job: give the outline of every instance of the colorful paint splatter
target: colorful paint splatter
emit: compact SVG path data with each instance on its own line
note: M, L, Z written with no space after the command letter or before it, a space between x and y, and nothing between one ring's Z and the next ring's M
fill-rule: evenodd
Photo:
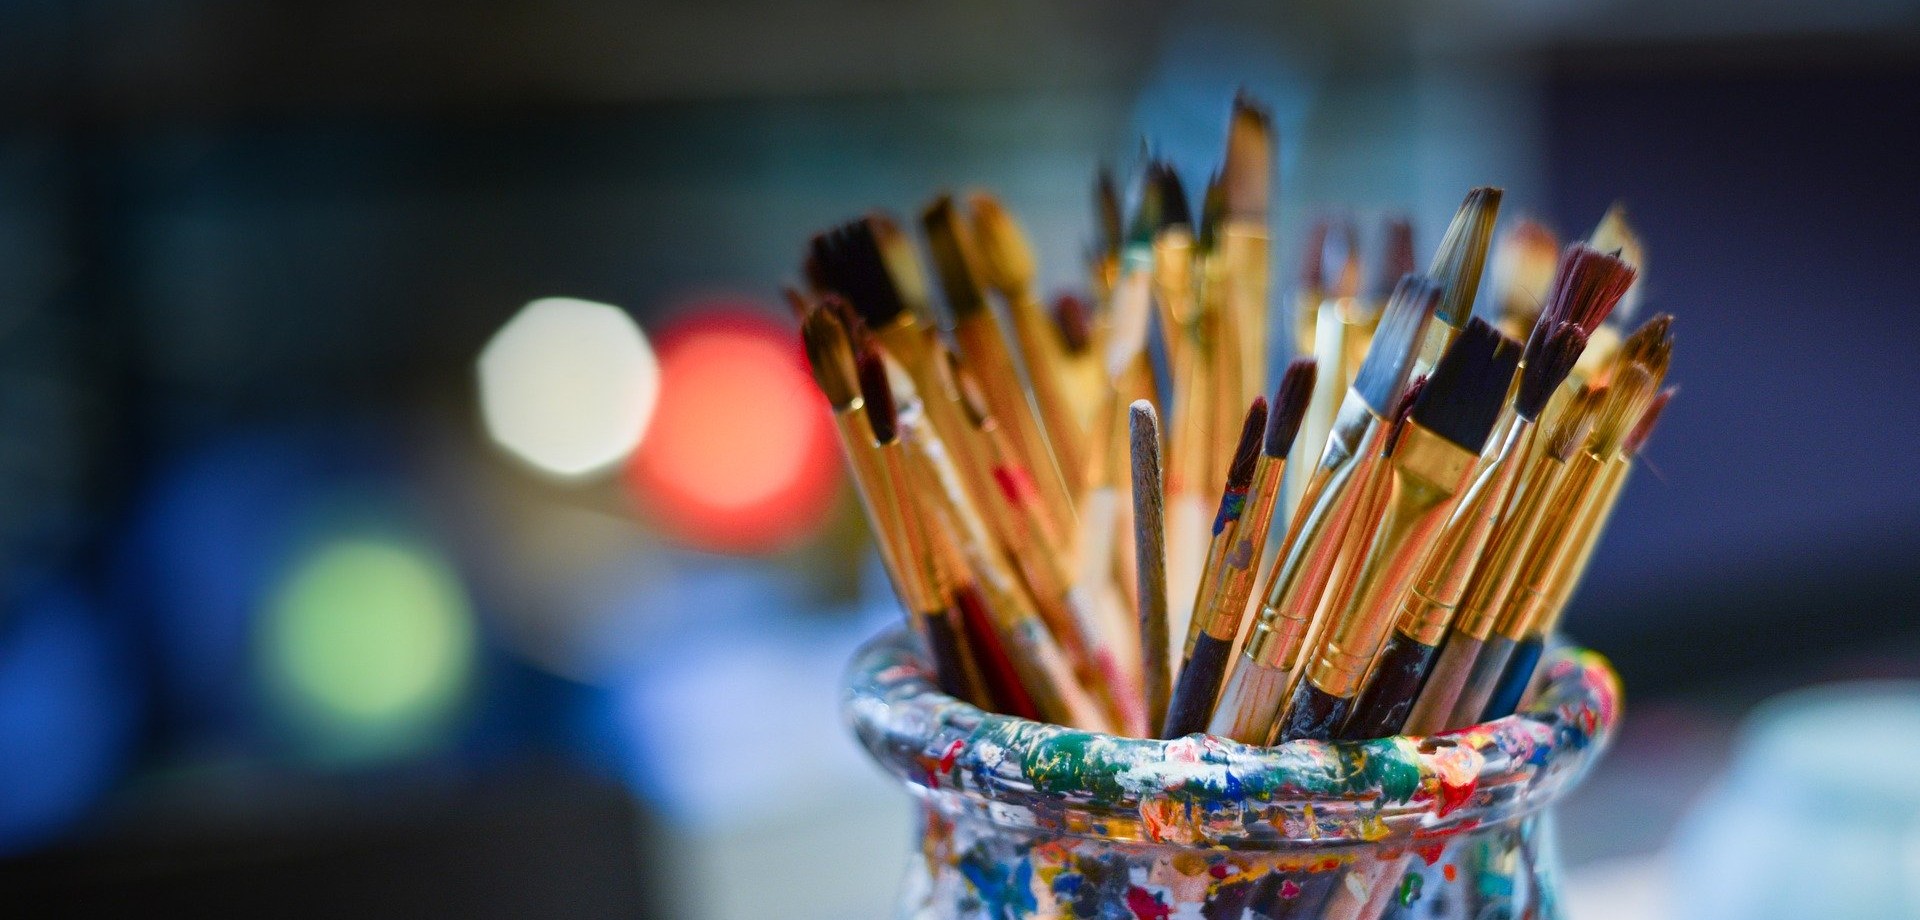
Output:
M1203 735L1165 741L1121 738L989 714L939 693L900 633L878 638L855 658L845 707L857 735L879 762L915 790L922 801L923 841L900 915L920 917L1196 920L1314 916L1323 906L1301 904L1303 892L1328 892L1321 879L1340 878L1329 911L1343 899L1366 908L1351 917L1554 916L1544 865L1534 858L1535 816L1578 780L1609 740L1620 713L1619 681L1603 657L1570 650L1548 660L1542 692L1525 713L1430 739L1397 738L1347 743L1298 742L1262 749Z

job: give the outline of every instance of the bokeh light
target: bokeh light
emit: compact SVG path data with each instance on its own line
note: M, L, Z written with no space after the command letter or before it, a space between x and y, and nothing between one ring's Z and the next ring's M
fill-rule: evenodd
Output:
M661 396L651 432L632 460L629 480L640 502L663 529L680 541L699 548L725 552L767 552L787 546L817 529L832 503L838 466L829 414L810 378L795 336L763 315L734 307L695 313L660 333Z
M580 477L611 467L627 457L644 436L659 394L659 365L641 330L624 311L609 305L568 298L545 298L529 303L494 335L479 357L480 398L487 431L494 441L537 469L563 478Z
M402 755L432 744L451 719L472 674L476 641L470 606L462 586L444 560L430 548L388 535L341 535L319 543L296 558L268 605L261 646L266 672L297 729L324 760L355 761Z

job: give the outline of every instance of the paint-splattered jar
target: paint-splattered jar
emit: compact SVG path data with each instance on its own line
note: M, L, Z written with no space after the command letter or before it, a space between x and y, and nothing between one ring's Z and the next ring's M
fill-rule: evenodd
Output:
M1601 656L1581 651L1558 652L1542 664L1547 679L1524 712L1492 723L1427 739L1405 737L1353 743L1296 742L1265 749L1199 735L1168 741L1125 739L984 712L939 692L905 636L895 633L875 639L854 658L845 703L855 733L880 764L905 782L921 803L920 859L912 860L898 914L912 918L1320 918L1549 918L1557 916L1549 807L1583 775L1612 734L1621 701L1617 677Z

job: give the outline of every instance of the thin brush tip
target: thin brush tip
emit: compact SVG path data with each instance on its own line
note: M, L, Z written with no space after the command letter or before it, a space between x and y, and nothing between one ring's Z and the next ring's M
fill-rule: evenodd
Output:
M1413 422L1476 454L1482 450L1505 402L1521 352L1520 345L1483 320L1474 318L1442 355L1412 413Z
M1269 406L1269 412L1262 450L1266 456L1283 459L1288 453L1301 425L1312 396L1317 376L1317 363L1312 358L1302 358L1291 362L1285 371Z
M1223 171L1224 198L1227 218L1234 220L1265 223L1271 194L1274 144L1271 116L1243 90L1235 96L1230 122Z
M1262 396L1254 399L1248 411L1229 467L1226 488L1230 491L1244 491L1251 482L1255 465L1258 458L1268 414L1268 401Z

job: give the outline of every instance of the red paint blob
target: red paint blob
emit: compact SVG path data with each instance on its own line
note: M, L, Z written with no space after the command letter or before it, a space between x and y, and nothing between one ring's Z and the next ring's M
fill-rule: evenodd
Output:
M1458 873L1456 865L1448 862L1442 869L1444 877L1448 882L1452 882L1456 881Z
M649 431L628 465L627 481L634 496L657 526L678 541L703 550L733 553L765 553L785 548L815 531L832 505L839 464L830 411L813 383L793 334L763 314L736 307L701 312L671 324L654 338L661 370L660 397Z
M1302 891L1301 887L1291 880L1283 880L1280 889L1280 894L1283 899L1293 899L1298 897Z
M1162 902L1154 895L1141 887L1133 886L1127 892L1127 905L1138 920L1167 920L1170 916L1171 910L1170 906Z
M1218 863L1210 866L1208 871L1211 876L1216 879L1225 879L1232 871L1230 867L1224 863Z

